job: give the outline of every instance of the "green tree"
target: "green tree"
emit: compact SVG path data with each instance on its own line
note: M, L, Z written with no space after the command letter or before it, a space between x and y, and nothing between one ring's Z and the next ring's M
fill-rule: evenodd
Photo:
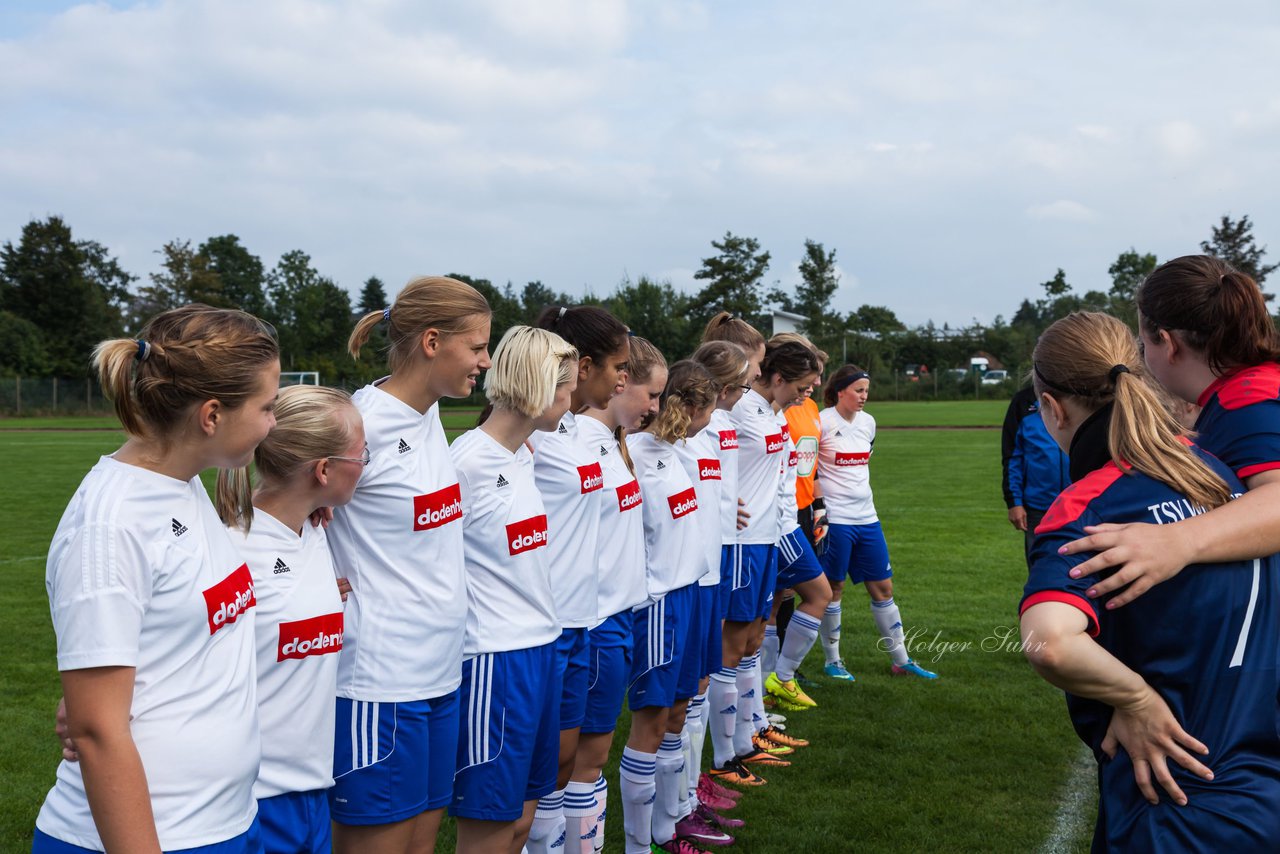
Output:
M1258 247L1252 232L1253 225L1248 216L1244 215L1238 220L1232 220L1229 215L1223 215L1219 225L1213 227L1211 239L1200 244L1202 252L1220 258L1236 269L1251 276L1260 287L1269 275L1278 268L1280 264L1264 264L1262 259L1266 252L1266 246ZM1274 295L1263 293L1267 300L1271 300Z
M1140 255L1132 246L1127 252L1122 252L1110 266L1108 272L1112 279L1112 285L1108 292L1110 313L1127 323L1136 331L1137 315L1135 300L1137 288L1157 266L1157 257L1150 253Z
M285 253L267 277L269 297L268 318L275 323L280 340L283 367L287 370L317 370L329 381L341 381L351 376L359 376L363 373L345 357L345 346L352 324L352 308L349 294L330 279L322 276L311 265L310 256L300 250L293 250Z
M29 322L40 332L51 373L65 377L84 376L90 371L89 360L93 347L101 340L120 335L123 325L118 301L132 279L98 243L74 240L70 227L60 217L52 216L45 220L33 220L24 226L17 246L7 241L0 250L0 305L17 317Z
M221 298L224 304L261 317L265 313L267 299L264 290L265 279L264 266L260 258L248 251L233 233L209 238L198 247L198 254L207 260L207 269L218 276L221 284Z
M150 284L141 288L131 301L129 316L129 328L139 328L146 319L168 309L197 302L226 308L219 276L209 268L208 259L192 248L189 240L174 240L165 244L159 252L162 256L161 270L149 274Z
M762 330L766 328L763 314L761 281L769 266L770 254L766 251L761 251L757 239L736 236L727 231L722 241L712 241L712 245L720 254L703 259L701 268L694 274L694 278L708 282L692 301L690 307L695 325L700 328L706 324L714 314L722 310L730 312L746 320Z
M650 341L673 362L692 353L699 342L701 329L691 326L689 315L689 296L676 290L669 281L657 282L642 275L635 283L626 278L618 285L614 293L605 303L605 307L636 334Z
M35 324L8 311L0 310L0 373L5 375L40 376L47 374L50 367L49 360L40 330Z
M533 318L526 319L524 309L509 281L504 289L499 289L489 280L455 272L447 275L471 286L483 295L490 307L492 314L489 351L493 352L502 336L511 326L531 324Z
M363 284L358 304L358 310L361 315L375 311L380 311L390 305L383 282L377 276L372 276Z
M799 266L801 280L792 293L775 288L770 292L769 299L784 310L805 316L804 333L816 344L829 352L840 343L840 337L844 329L844 319L832 311L831 302L839 286L840 277L836 267L836 250L827 251L822 243L806 239L804 256Z
M567 295L558 293L545 285L539 280L527 282L521 293L521 305L525 323L532 324L544 308L553 305L573 306L576 301Z

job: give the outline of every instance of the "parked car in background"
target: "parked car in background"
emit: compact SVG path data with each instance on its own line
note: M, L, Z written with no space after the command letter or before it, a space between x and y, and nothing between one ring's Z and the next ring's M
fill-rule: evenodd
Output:
M1008 379L1008 372L1005 370L989 370L983 374L981 381L983 385L998 385L1004 382Z

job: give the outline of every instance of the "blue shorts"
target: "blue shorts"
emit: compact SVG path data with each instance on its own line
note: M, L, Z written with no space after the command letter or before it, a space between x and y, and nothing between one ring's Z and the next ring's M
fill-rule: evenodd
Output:
M828 578L834 582L845 581L846 575L852 584L890 579L892 574L887 547L880 523L876 522L866 525L848 525L830 524L827 539L827 545L820 562Z
M727 548L723 555L722 566L722 587L728 581L729 599L725 620L745 623L770 616L778 568L778 550L776 546L765 544L739 544Z
M460 701L462 710L453 800L449 810L450 815L471 819L504 822L520 819L525 802L539 799L555 790L559 758L559 731L558 710L561 693L555 641L538 647L479 655L464 661Z
M800 528L796 528L790 533L783 536L779 543L779 569L775 589L780 590L794 587L822 575L824 571L812 547Z
M164 854L260 854L264 851L260 825L256 817L250 828L243 833L226 841L207 845L181 849L170 849ZM99 852L57 839L44 833L37 828L34 832L34 836L31 850L33 854L101 854Z
M696 583L670 591L659 601L634 612L633 650L631 674L628 690L628 702L632 710L648 707L669 708L675 704L679 679L684 657L688 652L689 626L697 589Z
M337 704L334 768L335 786L328 792L332 820L347 825L377 825L397 822L450 804L457 751L459 705L458 690L434 699L396 703L361 701L338 697Z
M707 652L707 637L710 623L719 626L718 609L718 587L705 587L695 584L694 589L693 605L687 638L688 652L684 655L677 685L677 699L688 699L697 696L700 680L709 674Z
M610 617L589 632L590 646L590 662L587 704L582 729L582 733L601 734L613 732L616 728L631 671L633 636L633 612L628 609Z
M258 800L258 815L266 854L329 854L332 845L330 815L327 790L321 789L305 792L289 792Z
M561 730L575 729L582 725L585 715L588 691L590 662L590 646L588 628L565 628L556 643L557 669L562 676L563 684L559 710L559 725Z

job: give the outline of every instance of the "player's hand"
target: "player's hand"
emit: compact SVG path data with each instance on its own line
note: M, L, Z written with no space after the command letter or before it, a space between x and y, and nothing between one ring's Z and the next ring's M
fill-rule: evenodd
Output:
M1136 702L1126 707L1116 707L1101 748L1108 757L1115 758L1117 748L1123 748L1132 761L1136 783L1146 800L1153 804L1159 803L1159 796L1152 782L1152 776L1177 804L1184 805L1189 801L1170 773L1167 760L1172 759L1185 769L1208 782L1213 779L1213 772L1194 757L1190 751L1202 755L1210 753L1207 747L1183 729L1162 697L1148 686L1142 697Z
M341 577L336 579L338 588L341 598L344 603L347 601L348 595L353 589L352 585L346 577Z
M1157 525L1145 523L1109 524L1085 527L1086 536L1062 547L1058 553L1067 555L1089 552L1099 553L1069 571L1071 578L1083 577L1111 567L1120 567L1115 573L1091 587L1085 594L1090 598L1097 598L1122 589L1121 593L1106 603L1106 608L1115 609L1135 600L1152 587L1173 577L1190 562L1193 551L1191 544L1185 542L1178 525Z
M827 510L824 508L816 508L813 515L813 538L815 546L823 541L827 535L829 530L829 523Z
M69 762L78 762L79 756L69 730L66 711L65 698L60 698L55 713L55 733L60 742L63 759Z
M322 527L327 528L334 517L334 512L332 507L322 507L317 509L310 514L310 521L313 527Z
M1021 504L1008 509L1008 518L1013 527L1017 530L1023 532L1027 532L1027 514L1025 509Z
M739 497L738 501L737 520L737 529L741 530L748 526L751 515L745 509L745 501Z

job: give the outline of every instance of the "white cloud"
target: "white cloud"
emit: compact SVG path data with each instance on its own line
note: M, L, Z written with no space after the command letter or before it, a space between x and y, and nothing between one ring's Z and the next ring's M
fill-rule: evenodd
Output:
M1115 137L1114 131L1109 126L1094 124L1078 124L1075 129L1077 133L1086 138L1097 141L1108 142L1112 141Z
M1196 126L1186 121L1179 120L1167 122L1155 128L1154 133L1155 141L1164 154L1174 161L1185 162L1194 159L1205 150L1206 142L1202 133Z
M1097 219L1098 215L1095 211L1078 202L1070 200L1058 200L1047 204L1034 205L1026 209L1027 215L1034 219L1050 220L1070 222L1085 222Z

